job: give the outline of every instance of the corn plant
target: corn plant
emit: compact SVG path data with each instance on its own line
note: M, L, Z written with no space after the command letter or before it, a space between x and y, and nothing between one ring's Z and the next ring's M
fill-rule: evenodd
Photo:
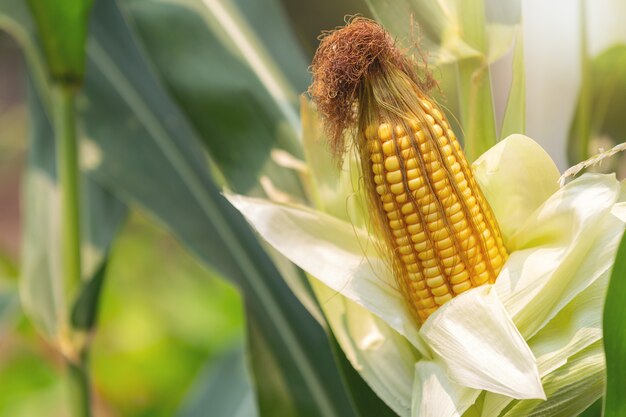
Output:
M619 117L624 82L621 73L623 46L592 59L582 30L582 88L570 130L569 163L584 165L562 177L551 157L526 134L526 86L520 1L452 0L365 1L371 18L349 18L345 27L324 37L313 64L310 96L302 95L311 81L308 57L280 3L209 0L27 0L0 0L0 26L20 43L28 64L29 147L24 177L24 250L20 273L20 303L38 330L62 357L67 368L74 416L93 416L89 356L97 326L98 301L107 276L113 242L131 207L140 207L171 231L188 251L241 291L246 311L246 342L217 364L198 405L182 405L183 415L248 416L472 416L573 415L597 413L601 397L605 417L624 415L623 387L626 357L623 304L624 244L620 245L626 219L622 185L614 176L580 171L620 150L587 161L595 139L606 134L621 143L625 124ZM501 116L497 116L491 72L495 63L510 60L508 93ZM341 69L359 72L349 84L331 84Z

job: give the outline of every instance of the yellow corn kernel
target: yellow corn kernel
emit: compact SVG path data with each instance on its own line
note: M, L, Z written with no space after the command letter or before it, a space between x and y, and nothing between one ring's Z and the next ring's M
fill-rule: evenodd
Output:
M390 156L385 159L385 161L384 166L387 171L394 171L399 169L400 168L399 161L397 157L398 156Z
M442 112L427 97L420 100L423 113L421 120L408 120L404 126L383 123L376 127L367 128L366 132L373 132L367 139L369 170L376 192L375 197L385 215L382 225L390 235L399 270L395 272L404 294L418 321L422 322L440 306L457 295L479 285L494 282L507 257L496 221L471 172L459 145Z

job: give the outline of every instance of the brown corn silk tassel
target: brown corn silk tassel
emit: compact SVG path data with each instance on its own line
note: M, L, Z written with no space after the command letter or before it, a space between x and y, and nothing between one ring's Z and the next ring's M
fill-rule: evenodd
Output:
M321 114L334 153L340 160L347 149L345 138L351 134L358 152L374 227L382 239L382 252L392 266L397 283L417 321L421 323L439 307L457 295L474 287L494 282L507 257L498 224L474 177L456 138L442 111L428 94L434 84L426 68L399 51L388 33L378 23L362 18L355 18L344 27L328 33L322 39L312 64L313 82L308 91Z

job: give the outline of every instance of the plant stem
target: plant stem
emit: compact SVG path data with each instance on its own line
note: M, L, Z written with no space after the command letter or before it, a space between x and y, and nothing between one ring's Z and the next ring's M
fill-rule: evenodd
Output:
M73 302L81 283L80 222L80 184L78 160L78 146L76 134L75 99L75 89L70 86L58 85L53 88L54 129L56 144L56 159L57 179L60 186L61 210L61 235L62 265L66 302ZM90 386L87 367L88 346L76 346L78 359L68 359L69 373L74 412L76 417L91 417Z
M91 417L91 394L88 367L88 353L85 349L80 355L79 362L76 363L68 361L69 367L69 373L73 405L74 416L79 417Z
M58 183L60 184L61 206L62 254L62 264L67 298L71 300L75 289L79 286L81 278L80 241L79 195L78 150L75 127L74 90L64 86L56 86L53 91L54 127L56 141L56 159Z

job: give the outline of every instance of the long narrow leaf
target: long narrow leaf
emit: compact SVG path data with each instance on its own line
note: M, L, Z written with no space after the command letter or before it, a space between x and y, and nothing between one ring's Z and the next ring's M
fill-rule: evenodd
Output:
M177 1L135 1L129 3L128 10L137 29L137 33L158 74L206 146L216 164L235 190L248 193L258 186L258 176L267 175L279 189L297 195L301 193L297 179L293 172L276 165L270 158L271 151L278 147L297 155L302 155L297 133L300 129L295 88L277 71L273 62L259 52L263 48L254 44L249 30L233 7L220 0L206 0L206 7L202 2L193 0ZM296 54L290 67L296 66L305 75L307 67ZM257 57L244 58L244 53L252 48ZM163 25L177 29L170 32L163 32ZM224 14L228 20L219 19ZM180 66L171 64L180 61ZM300 81L297 88L303 88Z
M604 417L621 417L626 415L626 399L624 395L624 388L626 384L626 328L624 324L626 320L626 274L626 238L622 238L616 257L608 288L608 293L605 304L603 324L604 344L607 366L607 382L604 403Z
M255 396L247 372L245 364L245 352L241 347L237 347L220 358L211 361L200 374L196 381L181 410L177 413L177 417L202 417L207 415L207 410L211 410L212 414L222 417L258 417L258 413Z

